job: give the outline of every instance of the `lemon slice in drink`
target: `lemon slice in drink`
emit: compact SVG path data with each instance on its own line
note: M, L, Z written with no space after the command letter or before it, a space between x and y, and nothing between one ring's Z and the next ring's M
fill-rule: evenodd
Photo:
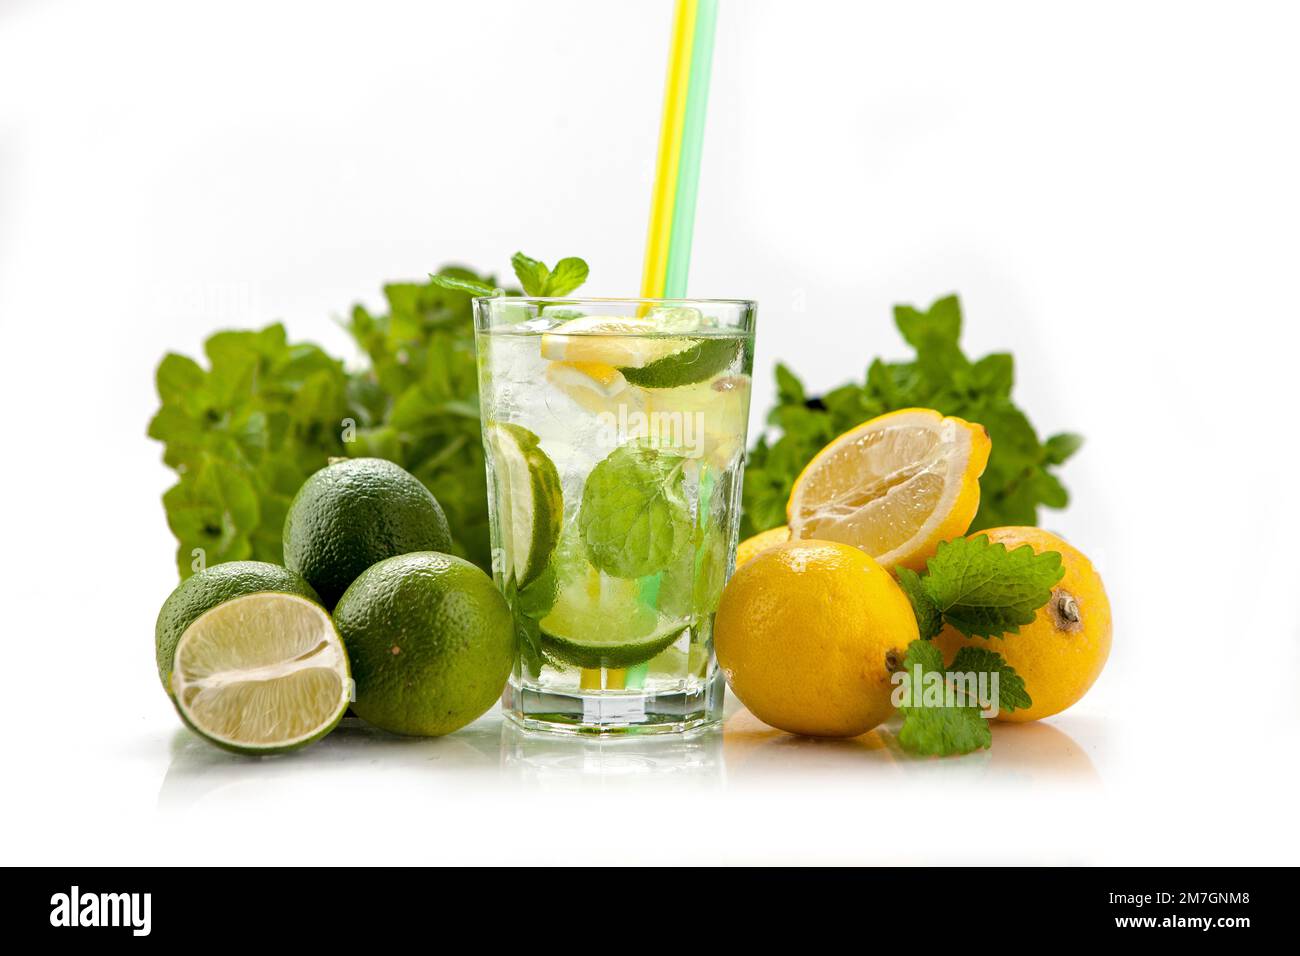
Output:
M667 326L650 318L615 316L584 316L563 323L541 337L541 356L550 361L600 366L618 371L628 383L646 388L667 389L704 381L728 367L735 359L741 348L741 340L733 336L683 334L677 325Z
M490 423L485 430L493 450L492 463L496 481L497 518L506 548L506 574L512 574L518 587L525 587L543 572L559 538L563 514L561 482L555 465L540 447L538 436L527 428L511 423Z
M351 684L347 652L329 614L316 602L293 594L263 592L236 598L201 614L183 633L175 651L170 689L181 718L200 735L218 746L241 753L268 754L299 748L324 736L338 723L349 704Z
M887 568L901 565L920 572L940 542L964 534L979 508L979 478L987 464L991 443L984 427L928 409L905 409L877 417L842 434L816 455L796 480L786 507L791 538L828 540L855 545Z
M545 375L547 384L570 398L589 414L616 413L621 406L630 414L644 410L646 391L631 387L616 367L600 363L579 362L575 363L552 361L547 364Z

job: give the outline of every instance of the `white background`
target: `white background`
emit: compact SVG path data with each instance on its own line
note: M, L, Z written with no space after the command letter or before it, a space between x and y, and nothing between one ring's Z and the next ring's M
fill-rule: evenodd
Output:
M582 254L592 265L591 293L627 295L638 285L672 5L655 2L310 3L0 2L0 326L4 353L1 575L7 737L1 754L0 859L31 863L835 861L880 862L1300 863L1294 805L1300 732L1295 401L1300 237L1297 16L1282 3L722 3L690 293L760 300L755 422L768 405L778 356L819 390L861 374L872 355L903 356L889 307L961 293L968 351L1014 350L1020 399L1043 433L1077 429L1089 442L1063 474L1076 503L1044 521L1094 557L1108 584L1117 623L1110 665L1084 702L1042 725L998 730L992 752L946 761L903 761L875 734L848 743L802 742L763 728L733 706L727 734L698 744L632 747L538 743L503 731L496 715L444 740L403 741L353 730L295 757L251 763L210 749L180 728L153 670L152 620L176 578L159 496L172 480L144 431L155 405L151 371L166 349L195 354L211 330L284 319L293 335L351 354L333 319L358 300L377 305L382 280L420 277L449 259L503 271L515 248L546 259Z

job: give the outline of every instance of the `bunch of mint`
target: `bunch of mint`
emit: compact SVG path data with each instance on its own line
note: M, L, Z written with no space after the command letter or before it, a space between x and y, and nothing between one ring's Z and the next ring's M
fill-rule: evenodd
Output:
M162 406L149 424L148 435L164 443L164 461L177 472L178 482L162 496L168 523L178 542L177 561L182 578L207 565L248 558L281 562L281 532L288 505L307 475L345 451L341 438L342 421L350 415L350 380L341 362L314 345L288 342L283 325L274 324L258 331L220 331L204 343L208 367L175 352L163 357L155 378Z
M454 534L453 550L487 570L490 566L485 467L481 439L471 298L486 294L520 295L520 289L500 289L493 276L450 265L424 283L390 283L383 288L388 310L380 315L355 305L345 325L364 355L367 364L354 371L312 343L290 343L280 323L256 331L218 331L204 343L208 368L188 357L170 352L155 373L161 406L149 425L148 435L164 444L164 461L177 472L178 481L163 497L168 523L178 541L177 566L183 578L208 565L242 559L282 562L281 532L287 507L305 478L337 456L389 458L420 478L438 497ZM552 268L519 252L511 260L525 294L566 295L587 279L588 265L579 258L563 258Z
M909 673L914 694L910 703L900 708L904 718L899 734L900 745L910 752L926 755L962 754L990 746L992 733L982 712L987 706L1008 712L1033 705L1023 680L998 652L990 648L964 646L946 665L939 647L931 641L948 625L967 637L1002 638L1033 622L1037 611L1050 600L1053 587L1065 573L1059 552L1036 553L1028 544L1009 551L1003 543L992 543L986 534L942 543L921 576L903 567L894 570L915 611L921 639L911 642L898 668ZM990 675L997 673L997 699L975 700L966 688L946 687L945 700L933 701L917 693L928 675L941 675L929 681L933 686L947 685L947 674Z
M902 408L926 407L984 425L992 441L992 451L981 484L981 507L970 529L1037 524L1039 504L1061 509L1068 504L1068 493L1053 471L1081 447L1080 435L1060 433L1042 442L1024 412L1013 402L1014 364L1011 354L994 353L972 362L959 347L962 318L957 296L937 300L925 313L906 305L894 307L895 323L906 342L916 350L913 362L872 361L864 382L847 384L818 397L810 397L793 371L779 363L775 372L779 399L766 420L779 434L774 440L762 435L748 454L743 492L745 537L786 522L785 506L794 480L813 456L835 437L870 418Z

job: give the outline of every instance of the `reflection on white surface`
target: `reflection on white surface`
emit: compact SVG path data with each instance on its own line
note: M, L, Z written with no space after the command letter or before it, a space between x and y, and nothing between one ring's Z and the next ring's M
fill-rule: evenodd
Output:
M647 784L679 786L717 785L723 781L724 761L723 733L718 728L686 735L657 735L608 739L527 733L508 721L502 721L501 740L501 766L504 773L516 781L540 787L595 784L601 787L643 786Z
M732 699L722 728L684 736L652 736L603 739L525 733L493 711L463 730L442 738L399 738L349 718L326 739L304 751L269 758L247 758L217 749L183 728L171 740L171 759L157 800L161 809L185 809L207 804L254 801L324 777L335 787L343 776L352 784L371 782L377 788L429 784L453 785L461 792L507 793L519 790L623 790L740 787L812 787L847 785L862 788L903 784L980 782L1015 788L1043 785L1092 786L1100 778L1085 748L1061 728L1047 723L994 726L994 748L959 758L915 758L898 748L896 720L873 732L852 739L814 739L792 736L762 723Z

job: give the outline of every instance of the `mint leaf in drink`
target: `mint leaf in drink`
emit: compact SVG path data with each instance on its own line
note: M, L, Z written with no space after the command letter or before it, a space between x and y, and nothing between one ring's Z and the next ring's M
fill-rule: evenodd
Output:
M942 543L927 564L926 574L922 580L926 593L948 623L967 636L993 637L1018 632L1020 626L1032 623L1037 610L1050 600L1052 588L1065 572L1057 552L1036 553L1027 544L1009 552L1004 544L991 542L986 534Z
M634 443L619 447L594 467L586 481L578 517L580 531L591 565L617 578L637 578L657 573L667 567L681 548L689 543L692 531L688 507L683 494L685 458Z
M535 578L518 592L517 607L525 614L537 620L546 616L554 606L558 595L558 576L555 565L551 563Z
M948 687L944 675L942 654L937 646L927 641L918 640L910 643L903 664L910 683L911 702L899 709L904 719L898 735L899 744L907 751L922 755L943 756L969 753L990 746L992 737L987 721L981 715L976 702L967 701L957 689ZM955 706L947 706L950 693Z
M589 267L585 261L576 257L564 257L551 269L541 261L532 258L518 251L511 260L514 271L519 280L525 295L533 297L560 297L568 295L584 283L588 277Z
M546 295L553 297L566 296L585 283L589 274L589 267L585 261L576 257L566 257L558 262L550 274L546 284Z
M923 581L917 573L907 568L897 567L895 571L896 579L912 605L921 639L927 641L938 635L942 629L943 623L942 613L927 592Z
M988 648L965 646L958 651L948 669L952 673L998 675L998 694L996 700L982 701L983 704L996 706L999 711L1012 712L1017 709L1032 707L1032 700L1027 691L1024 681L999 653Z

